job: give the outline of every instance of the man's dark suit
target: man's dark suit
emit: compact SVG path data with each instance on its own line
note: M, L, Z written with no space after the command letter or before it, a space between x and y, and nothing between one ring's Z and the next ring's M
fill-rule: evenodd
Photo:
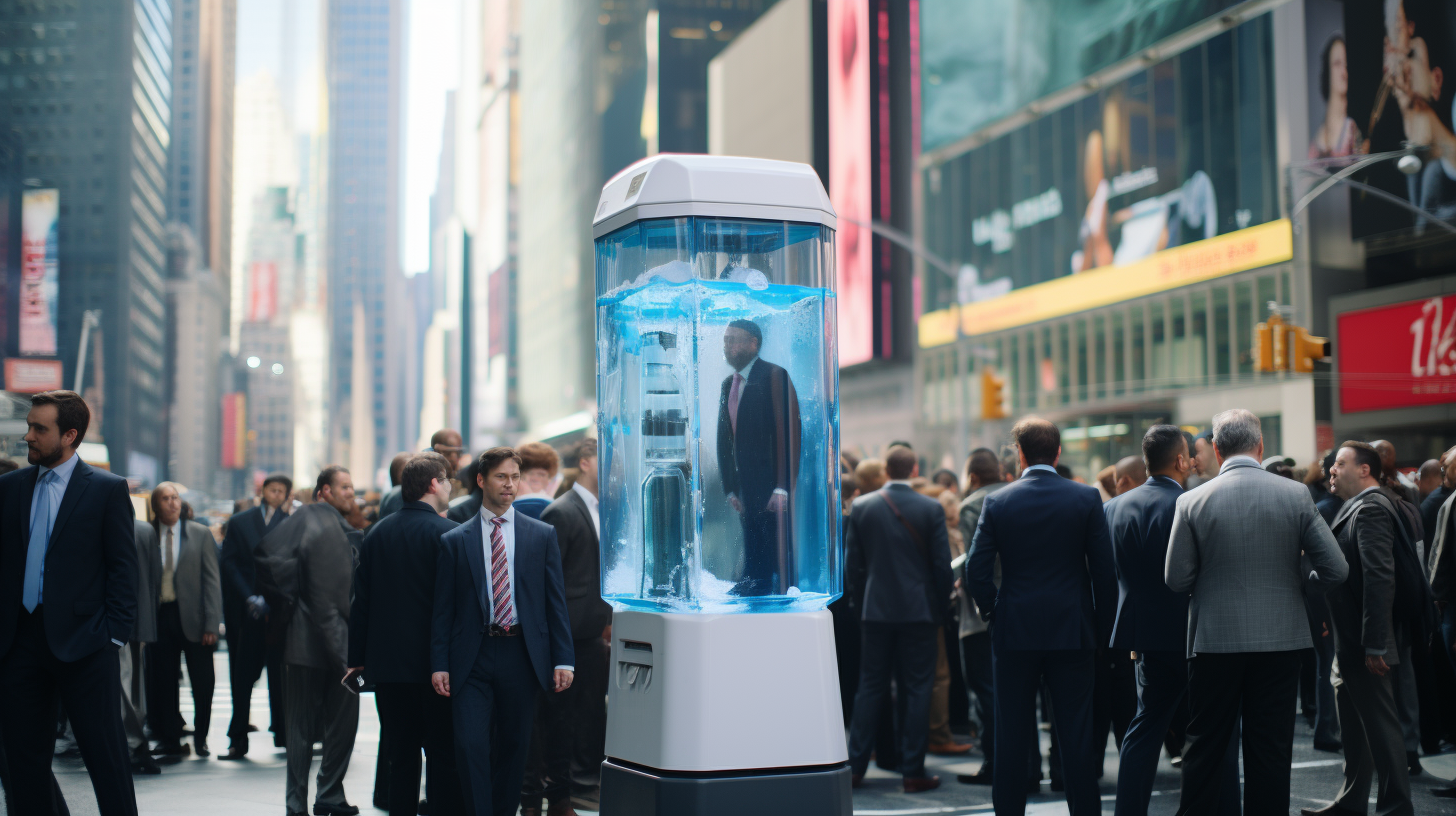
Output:
M365 679L374 683L382 730L388 730L389 775L389 812L394 816L413 816L417 808L422 748L427 756L427 790L433 813L444 815L462 813L462 796L456 771L449 699L435 694L430 683L430 637L434 608L434 591L440 538L458 525L443 518L425 501L404 502L400 510L373 525L364 538L356 571L349 625L349 667L363 667Z
M1110 641L1116 595L1116 579L1108 527L1098 491L1063 478L1047 468L1028 469L1020 480L986 499L967 561L966 576L976 606L991 620L996 692L996 754L1004 758L1029 755L1036 694L1044 681L1050 695L1069 805L1073 816L1101 812L1094 763L1102 754L1091 738L1095 646ZM1019 814L1025 811L1029 766L1019 762L997 762L993 780L993 798L997 814ZM999 591L993 580L998 555L1002 566Z
M562 575L561 556L554 527L510 510L506 511L515 536L513 600L520 632L514 636L492 635L492 600L486 566L488 539L481 514L442 536L437 568L431 642L431 669L449 673L457 758L468 814L511 816L517 811L538 690L553 690L553 667L573 665L574 657Z
M604 758L605 723L609 652L602 633L611 622L611 607L601 598L599 538L585 499L573 488L547 506L539 519L555 528L561 553L567 611L570 620L576 671L572 686L561 694L547 694L540 701L522 796L522 806L539 808L543 797L551 804L571 796L573 764L584 774L594 778Z
M138 568L132 507L125 480L77 460L59 506L46 551L40 605L28 613L22 605L33 498L40 468L30 466L0 477L0 700L0 733L9 767L9 805L16 814L50 814L57 804L49 768L55 741L57 701L65 706L93 784L101 814L137 814L122 718L118 646L131 640L137 613Z
M735 373L722 383L717 431L717 458L724 491L741 501L745 556L744 573L737 593L744 595L784 594L795 582L792 535L792 508L799 465L802 428L796 391L786 369L761 359L755 359L740 390L736 423L731 418L729 402ZM787 493L787 507L782 513L765 510L776 489Z
M449 507L446 516L448 520L461 524L479 514L481 506L481 496L480 492L475 492L459 503Z
M1350 568L1346 581L1325 594L1336 653L1333 683L1345 758L1344 783L1335 800L1336 807L1365 813L1374 775L1379 777L1376 812L1385 816L1412 814L1410 784L1394 688L1395 672L1378 677L1364 666L1368 652L1380 652L1392 670L1399 661L1397 627L1393 617L1395 586L1395 546L1406 546L1397 536L1394 509L1374 490L1345 502L1331 529Z
M907 483L898 482L854 501L847 523L846 548L852 558L845 566L851 597L863 597L861 671L852 717L849 755L852 774L862 776L867 769L893 672L904 716L901 735L901 773L906 779L924 777L930 700L937 658L937 641L953 589L945 511L938 502L916 493ZM905 524L917 531L913 536Z
M264 509L260 506L235 514L228 521L219 561L223 594L223 607L229 658L229 678L233 700L233 714L227 731L235 750L247 751L250 707L253 688L266 666L271 719L269 729L280 739L284 732L284 679L281 638L268 644L268 622L266 618L254 619L247 609L247 598L261 594L255 561L263 537L289 517L281 509L274 511L269 522L264 522ZM276 615L282 610L271 610Z

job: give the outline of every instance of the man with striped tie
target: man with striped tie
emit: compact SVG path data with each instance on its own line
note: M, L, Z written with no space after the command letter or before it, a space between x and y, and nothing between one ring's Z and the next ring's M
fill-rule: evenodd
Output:
M451 697L458 765L468 813L474 816L513 816L517 811L538 691L560 692L572 685L574 654L566 603L560 552L554 527L516 512L511 506L520 486L520 457L512 448L496 447L481 453L475 471L482 498L480 512L443 536L438 557L431 645L432 683L437 693Z

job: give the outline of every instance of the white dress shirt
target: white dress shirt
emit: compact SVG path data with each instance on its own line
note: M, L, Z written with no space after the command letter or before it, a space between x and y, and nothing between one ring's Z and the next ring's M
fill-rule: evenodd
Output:
M79 460L79 455L74 453L67 459L52 469L41 465L37 474L37 485L33 495L30 511L32 524L41 523L35 516L42 490L48 491L49 518L45 520L48 540L54 532L59 509L71 477ZM43 594L44 582L44 559L41 568L40 604L44 602ZM47 473L53 471L55 475L48 483L41 484Z
M572 489L585 503L591 517L593 525L599 540L600 532L599 499L579 483L573 483Z
M513 506L500 516L506 520L501 526L502 540L506 555L507 567L511 590L511 602L519 625L520 619L515 564L515 530L516 514ZM485 578L488 597L494 582L493 569L492 538L495 525L492 520L498 516L482 504L479 514L482 520ZM553 668L560 670L575 671L573 666L562 665ZM494 598L490 597L492 621L494 624Z

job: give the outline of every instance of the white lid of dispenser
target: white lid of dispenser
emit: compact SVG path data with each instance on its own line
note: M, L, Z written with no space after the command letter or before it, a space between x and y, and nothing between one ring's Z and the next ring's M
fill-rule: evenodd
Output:
M832 229L836 227L836 216L829 198L815 171L807 164L756 158L703 155L661 154L637 162L615 175L604 187L592 222L595 239L638 220L687 216L716 216L822 224Z

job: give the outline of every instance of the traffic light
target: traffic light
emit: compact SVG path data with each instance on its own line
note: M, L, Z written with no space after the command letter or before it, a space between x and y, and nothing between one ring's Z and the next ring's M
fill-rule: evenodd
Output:
M1267 322L1258 323L1255 330L1254 347L1254 371L1259 372L1271 372L1276 370L1274 353L1275 345L1274 337L1283 320L1277 315L1272 315Z
M1005 377L998 375L992 368L983 368L981 372L981 416L983 420L996 420L1005 418L1008 414L1005 403L1006 397L1004 389L1005 385Z
M1298 373L1310 373L1314 371L1314 362L1329 356L1329 343L1326 338L1310 335L1305 327L1293 326L1289 333L1289 357L1292 361L1291 369Z

